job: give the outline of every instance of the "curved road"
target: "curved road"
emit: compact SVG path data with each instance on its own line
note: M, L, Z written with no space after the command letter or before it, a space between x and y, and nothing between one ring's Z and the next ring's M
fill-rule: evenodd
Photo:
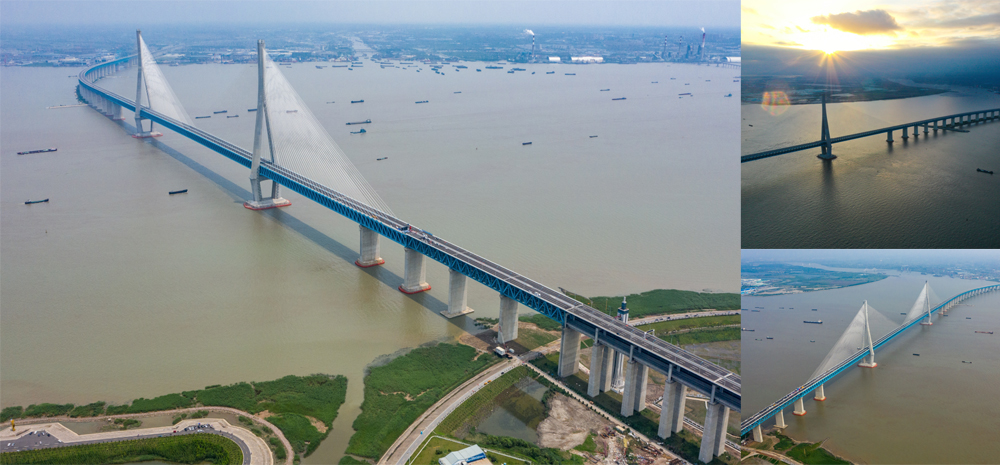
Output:
M8 427L0 431L0 451L7 452L43 448L106 442L171 435L194 434L201 432L221 435L234 441L239 445L244 455L243 465L275 465L275 460L267 443L261 438L244 428L232 425L226 420L210 418L184 420L175 425L79 435L60 423L60 421L101 421L120 418L136 418L184 413L191 413L205 410L245 416L262 426L270 428L283 444L288 452L285 465L291 465L294 455L290 444L279 429L267 421L240 410L224 407L201 407L131 414L79 418L61 417L36 418L15 421L15 432ZM203 425L211 425L211 428L203 428L185 432L183 428L196 427L199 423ZM44 430L44 435L31 434Z

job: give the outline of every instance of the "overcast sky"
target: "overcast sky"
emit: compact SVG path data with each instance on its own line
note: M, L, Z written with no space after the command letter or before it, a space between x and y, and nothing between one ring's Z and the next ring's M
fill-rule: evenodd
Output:
M17 25L126 23L131 24L255 23L467 24L568 25L677 26L740 28L739 0L708 0L686 1L665 0L567 1L543 0L526 1L464 0L441 0L293 1L289 0L255 1L221 0L205 1L156 0L99 1L83 0L45 1L41 0L21 1L1 0L0 5L0 24Z

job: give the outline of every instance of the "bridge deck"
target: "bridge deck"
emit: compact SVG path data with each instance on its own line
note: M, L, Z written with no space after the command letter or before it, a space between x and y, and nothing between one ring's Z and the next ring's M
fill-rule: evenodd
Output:
M831 138L830 143L832 144L889 132L917 126L922 126L929 125L937 121L950 118L956 118L983 113L990 113L1000 111L1000 109L989 109L962 113L922 120L914 122L877 129L849 135ZM823 145L823 140L803 144L765 151L747 155L741 156L741 163L743 163L808 149L820 147ZM952 130L958 124L954 124L936 128L944 130ZM960 132L968 132L964 130Z
M415 250L559 322L626 353L631 353L640 362L664 373L671 371L674 378L692 388L711 396L731 409L740 411L740 376L656 337L650 338L643 332L544 285L398 219L281 166L262 160L260 170L261 175L314 201L405 247ZM143 116L249 168L252 160L252 153L202 130L146 108L141 108ZM135 104L132 100L96 86L87 75L94 67L81 72L79 78L80 85L134 112Z
M869 352L866 348L855 353L840 363L823 373L811 379L801 387L787 394L764 409L752 415L741 422L741 436L749 433L753 428L774 416L778 411L788 407L799 399L804 397L821 385L832 379L861 360ZM879 339L873 342L873 348L878 349L891 341L904 331L920 322L923 318L917 318L912 321L906 322ZM1000 285L991 285L967 291L957 295L940 304L930 311L933 314L958 299L962 299L974 292L1000 290Z

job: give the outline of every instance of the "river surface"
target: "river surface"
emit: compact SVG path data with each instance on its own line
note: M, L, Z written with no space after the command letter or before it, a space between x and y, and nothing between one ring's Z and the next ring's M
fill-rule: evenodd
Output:
M1000 450L994 434L1000 429L1000 406L995 402L996 387L1000 382L1000 293L990 293L971 299L949 311L946 317L935 315L933 326L914 326L875 353L877 369L850 368L825 386L826 401L818 402L807 396L804 403L807 414L801 418L785 409L786 434L795 439L816 442L827 440L824 447L841 456L865 463L995 463ZM892 276L878 282L832 290L764 297L743 296L743 308L765 307L759 312L743 312L742 326L756 331L743 333L743 387L747 416L760 410L807 381L865 302L896 323L901 323L916 300L926 280L938 298L932 305L967 290L994 283L889 271ZM822 319L823 324L805 324L801 321ZM976 330L996 331L994 335L976 334ZM765 429L774 425L773 419L764 423ZM876 340L884 334L871 334Z
M894 133L895 144L888 145L884 134L836 144L832 148L838 158L829 163L816 158L819 148L801 151L742 164L742 247L747 249L788 248L1000 248L1000 215L992 214L1000 210L1000 176L976 172L977 167L1000 173L997 151L1000 146L1000 120L966 128L970 133L943 132L902 140L900 131ZM1000 95L965 89L935 95L907 99L827 104L831 136L836 137L924 119L970 111L1000 108ZM759 105L742 105L742 155L819 140L821 124L820 105L793 105L771 111Z
M378 356L437 340L453 340L473 327L471 318L444 319L437 313L447 307L448 270L428 260L429 292L408 297L397 290L403 275L403 248L383 239L381 254L387 265L363 270L354 265L359 242L357 225L287 190L292 207L258 213L242 208L249 195L248 170L170 131L156 140L131 139L132 114L116 124L86 106L46 110L46 106L75 103L76 68L1 68L0 238L2 298L0 349L2 406L47 402L121 402L217 384L275 379L289 374L340 373L349 378L347 399L329 437L305 463L333 463L340 459L363 397L363 369ZM737 291L739 270L738 171L731 161L739 145L736 125L740 90L732 69L687 65L519 65L529 70L511 75L502 70L446 70L382 69L369 62L353 71L304 64L281 69L361 172L401 218L548 285L590 295L616 295L662 288ZM242 117L197 119L197 126L248 149L252 145L256 88L255 65L195 65L163 68L164 73L192 117L225 109ZM472 317L497 317L499 300L495 292L472 282L468 291ZM125 95L135 95L132 71L100 83ZM368 134L351 136L345 122L369 119ZM16 151L58 146L58 152L17 157ZM50 198L48 204L24 205L24 200ZM189 189L187 194L168 196L167 191Z

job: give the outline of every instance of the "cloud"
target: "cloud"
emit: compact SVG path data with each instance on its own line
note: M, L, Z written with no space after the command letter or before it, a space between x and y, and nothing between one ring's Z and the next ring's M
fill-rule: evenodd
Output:
M884 10L875 9L871 10L850 12L836 14L822 15L811 18L812 23L826 25L842 31L862 35L882 34L895 35L894 31L903 29L891 15Z
M772 26L765 24L762 23L758 25L762 28L774 30L777 29L773 26Z
M750 7L745 6L741 6L741 11L748 14L757 15L758 13L756 10Z
M801 32L809 32L809 31L799 26L796 26L797 29Z
M941 28L958 28L984 26L1000 26L1000 13L995 13L991 14L987 14L955 19L939 21L930 21L922 25L926 27Z
M784 41L774 41L773 43L774 45L787 46L802 46L802 44L794 42Z

